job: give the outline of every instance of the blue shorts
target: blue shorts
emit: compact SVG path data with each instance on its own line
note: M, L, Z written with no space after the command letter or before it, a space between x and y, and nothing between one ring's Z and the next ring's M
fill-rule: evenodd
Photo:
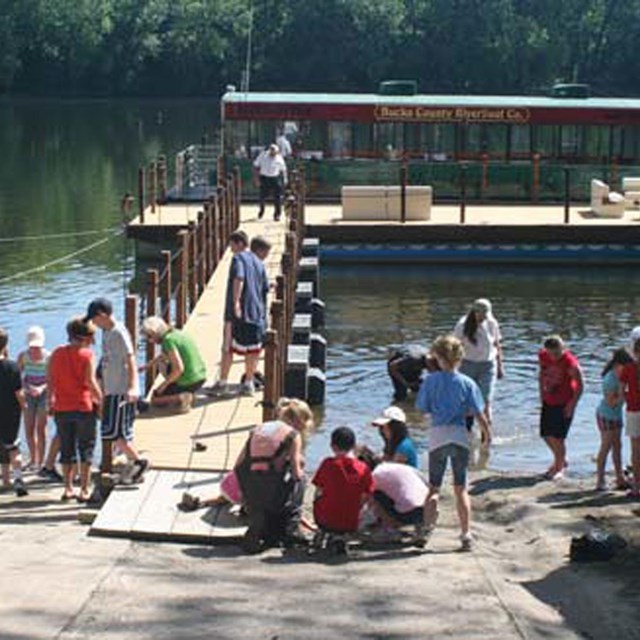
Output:
M249 323L240 321L234 321L232 328L232 351L238 354L244 355L249 354L259 354L263 345L265 334L264 327L260 324Z
M457 444L447 444L429 452L429 481L430 485L436 488L440 488L442 484L447 465L448 458L450 459L453 473L454 486L466 486L467 482L467 473L469 462L469 451L467 448Z
M46 405L46 401L47 395L45 391L38 396L32 396L25 393L26 408L26 412L35 413L45 413L47 409Z
M480 389L484 400L489 402L492 397L494 384L496 376L496 365L495 361L483 361L479 362L463 360L460 367L459 371L474 380Z
M135 403L127 402L126 395L108 395L104 397L103 406L103 411L101 423L101 438L104 440L114 440L123 439L128 442L133 441L133 424L135 416Z

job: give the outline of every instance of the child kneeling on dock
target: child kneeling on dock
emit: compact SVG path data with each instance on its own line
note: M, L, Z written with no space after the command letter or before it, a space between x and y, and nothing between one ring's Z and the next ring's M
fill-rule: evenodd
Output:
M356 442L355 433L349 427L339 427L331 433L331 446L334 456L323 460L312 481L316 488L314 504L314 516L316 523L321 530L317 539L325 538L327 534L341 534L357 532L361 508L373 491L374 483L370 469L366 464L355 457L353 452ZM346 545L344 540L339 537L334 540L335 550L340 553L346 553Z
M484 413L484 401L478 385L471 379L458 371L464 352L461 342L453 335L438 337L433 344L432 351L441 370L431 374L423 381L416 402L416 407L425 414L431 414L432 424L429 434L429 491L425 507L425 525L430 532L435 525L438 514L439 496L448 460L452 467L457 510L460 522L462 550L467 551L471 549L470 521L471 511L469 495L467 489L467 472L469 461L470 436L466 426L467 414L473 414L481 428L483 446L488 446L491 436L490 429Z

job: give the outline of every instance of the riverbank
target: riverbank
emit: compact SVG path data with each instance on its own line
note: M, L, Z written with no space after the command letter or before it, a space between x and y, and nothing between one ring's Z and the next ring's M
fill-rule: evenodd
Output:
M440 636L502 638L638 638L640 555L633 545L613 561L596 565L569 565L567 555L571 536L586 531L595 522L621 532L634 544L640 543L637 527L639 508L619 494L595 494L590 481L539 482L530 476L483 474L473 477L477 546L473 554L459 553L451 492L445 491L441 522L424 554L412 548L384 547L355 551L348 562L312 560L301 553L286 555L276 549L257 557L244 557L236 546L206 547L141 543L86 537L87 528L75 521L76 506L59 503L59 486L35 488L22 502L7 494L0 496L0 536L5 548L0 560L0 636L9 639L60 638L64 639L157 638L420 638Z

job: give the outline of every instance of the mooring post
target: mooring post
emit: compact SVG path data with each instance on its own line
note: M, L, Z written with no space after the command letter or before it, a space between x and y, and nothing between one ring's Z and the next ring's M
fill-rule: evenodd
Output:
M145 171L143 167L140 167L138 171L138 205L140 221L141 224L144 224L145 220Z
M202 212L198 212L197 237L197 265L198 287L198 298L201 296L206 284L207 256L207 250L205 240L205 213L201 211Z
M187 298L189 254L189 236L187 230L182 230L178 232L178 237L180 248L180 253L178 263L178 276L179 284L177 289L176 304L176 327L180 329L186 324L187 310Z
M279 395L278 384L279 353L278 336L275 330L271 329L266 331L264 363L265 361L265 383L263 397L263 422L272 420L276 417L275 412Z
M220 258L219 239L218 210L216 197L211 199L211 219L212 231L211 229L212 237L212 266L214 270L216 268Z
M406 162L404 159L400 168L400 220L402 224L406 223L406 216L407 212L406 207L407 183L408 179L408 168Z
M466 190L467 166L464 162L459 165L460 169L460 187L461 191L460 196L460 224L465 224L466 220L466 196L467 198Z
M227 176L227 179L225 185L225 204L226 208L227 230L227 239L235 229L234 225L233 216L233 203L232 184Z
M162 250L161 253L164 265L163 276L160 280L161 299L162 307L162 317L169 325L171 322L171 309L172 287L172 254L170 250Z
M540 172L540 157L541 157L539 153L534 153L532 157L532 200L537 203L539 200Z
M147 271L148 277L147 295L146 306L146 316L157 316L158 308L158 289L159 275L157 269L150 269ZM154 341L147 337L146 344L146 360L145 364L147 365L145 376L145 393L149 392L152 386L155 376L155 367L148 367L155 357L156 348Z
M570 169L567 165L564 168L564 194L565 198L564 209L564 223L569 225L570 221Z
M284 339L284 324L283 313L284 309L282 299L275 299L271 305L271 326L279 337L277 352L278 356L277 361L278 365L276 369L274 381L276 400L282 392L284 371L283 365L284 359L284 355L286 348L286 343Z

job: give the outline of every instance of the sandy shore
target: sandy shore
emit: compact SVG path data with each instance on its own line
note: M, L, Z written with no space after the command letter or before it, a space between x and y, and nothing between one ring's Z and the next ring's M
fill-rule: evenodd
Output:
M618 493L595 494L590 481L540 482L530 476L502 475L485 472L475 475L472 486L477 544L473 554L459 553L451 492L445 491L440 524L424 553L410 547L392 546L355 550L348 561L311 559L302 553L284 554L276 549L257 557L244 557L236 547L200 547L90 538L76 519L77 506L59 503L60 488L34 485L30 497L19 501L9 494L0 495L0 577L0 637L7 640L45 638L254 638L258 639L337 638L419 638L438 637L475 638L640 638L640 533L638 529L640 506ZM569 538L594 526L620 532L632 545L608 563L577 565L568 563Z

